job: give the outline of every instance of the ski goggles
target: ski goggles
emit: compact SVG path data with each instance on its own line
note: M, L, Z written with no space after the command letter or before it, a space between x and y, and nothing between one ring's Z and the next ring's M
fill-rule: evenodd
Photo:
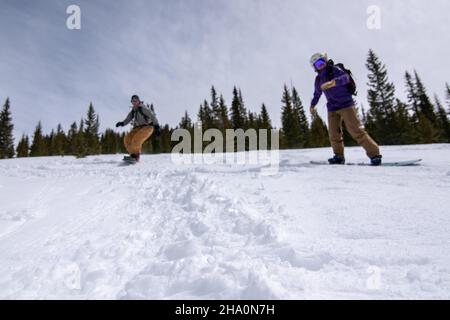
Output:
M314 67L317 69L319 69L325 65L326 65L326 61L324 59L320 59L318 60L314 63Z

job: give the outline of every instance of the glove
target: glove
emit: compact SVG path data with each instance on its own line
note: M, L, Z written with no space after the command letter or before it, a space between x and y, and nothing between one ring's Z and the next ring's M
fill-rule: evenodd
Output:
M123 127L124 126L124 122L118 122L116 125L116 127Z
M327 90L336 86L336 81L335 79L330 81L324 83L323 85L322 83L321 90L323 91Z
M161 134L161 129L159 125L155 125L153 126L155 131L155 134L158 138Z

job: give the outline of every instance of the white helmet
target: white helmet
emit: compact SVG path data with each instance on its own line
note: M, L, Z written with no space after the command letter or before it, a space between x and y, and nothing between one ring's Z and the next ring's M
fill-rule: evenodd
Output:
M314 69L314 64L320 59L322 59L327 62L328 58L326 53L316 53L311 57L310 62L311 65Z

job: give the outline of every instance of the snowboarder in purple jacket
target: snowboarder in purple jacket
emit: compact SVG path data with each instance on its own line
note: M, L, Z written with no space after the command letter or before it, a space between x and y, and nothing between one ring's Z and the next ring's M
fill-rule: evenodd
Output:
M348 88L352 81L349 73L345 70L333 64L328 58L326 54L317 53L312 56L310 62L317 74L315 81L315 88L310 110L313 115L317 114L316 107L323 92L327 99L329 139L334 152L334 156L328 160L330 164L345 164L342 122L344 122L347 130L350 134L365 150L373 165L381 165L382 158L378 145L367 133L359 120L355 106L355 102L353 98L353 92Z

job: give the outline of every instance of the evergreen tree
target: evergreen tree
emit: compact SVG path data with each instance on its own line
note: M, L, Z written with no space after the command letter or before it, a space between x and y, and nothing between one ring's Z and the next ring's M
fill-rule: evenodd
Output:
M224 133L226 129L230 129L231 125L230 120L228 116L228 108L225 102L223 95L220 95L219 102L219 112L218 116L219 122L219 129Z
M179 128L189 130L191 130L193 127L192 121L188 114L187 110L186 110L184 115L181 120L179 124Z
M311 124L309 144L308 147L326 147L330 145L329 141L328 132L327 128L324 122L321 118L317 113L316 113L312 115L312 120Z
M198 115L198 119L202 124L202 128L203 132L207 130L207 129L214 128L214 118L212 110L210 106L209 105L208 101L205 100L203 104L200 107Z
M160 135L161 141L161 148L160 152L163 153L170 153L172 149L172 145L171 138L172 131L168 125L166 124L161 130L161 137Z
M50 133L50 134L45 136L44 139L46 143L46 147L47 151L46 156L52 156L56 155L55 149L55 141L56 136L54 130L52 129Z
M391 120L392 125L391 129L392 131L391 135L393 144L400 145L409 144L414 143L415 137L414 129L413 124L413 120L409 114L407 105L402 102L397 98L394 108L394 112L392 122Z
M445 109L441 103L437 95L435 95L435 102L437 109L437 122L440 136L439 141L440 142L449 143L450 141L450 121L448 117L447 113Z
M104 133L102 134L101 139L101 146L102 154L114 154L118 153L119 149L119 136L114 130L110 129L106 129Z
M271 148L271 135L272 123L268 112L266 107L264 103L263 102L260 113L258 116L257 121L257 125L258 129L268 130L267 131L267 149L270 150ZM259 134L259 130L258 132L258 142L260 138Z
M82 158L86 156L87 154L86 145L85 134L84 125L84 121L82 118L78 127L78 131L75 136L74 146L75 150L75 154L74 155L78 158Z
M298 143L300 148L304 148L307 144L309 137L309 125L307 117L305 113L303 105L299 95L295 87L292 87L292 91L293 113L294 121L298 123L298 131L299 129L298 135L299 139Z
M427 95L425 87L422 82L416 71L414 71L416 92L418 100L418 109L421 114L429 120L433 126L436 122L436 115L434 109L434 107L428 95Z
M408 71L406 71L405 74L405 81L407 96L407 102L409 110L412 112L413 116L413 121L416 122L418 121L417 116L418 118L419 110L419 100L416 92L416 88L413 80L412 77Z
M282 148L296 148L300 147L300 120L298 110L294 110L292 98L290 93L286 85L284 87L282 101L281 121L282 125Z
M239 89L239 93L236 87L234 87L233 92L233 96L230 113L232 114L230 115L231 121L231 125L233 129L246 129L247 119L247 113L244 104L242 96L242 95Z
M214 87L215 86L212 86L211 91L211 104L210 102L213 127L216 128L220 128L221 118L221 114L219 100L217 93Z
M65 154L70 155L76 155L76 140L78 132L78 127L76 122L73 122L71 125L67 135L67 142L65 150Z
M369 109L368 114L366 117L366 125L367 129L374 138L377 141L384 144L388 143L392 143L392 137L388 136L393 132L390 128L394 106L395 98L395 86L390 82L388 80L386 67L375 54L373 50L369 50L366 66L369 70L368 79L368 95Z
M15 152L14 147L13 129L14 127L12 123L12 119L10 109L10 103L9 98L7 98L0 113L0 159L10 158L14 157Z
M99 132L98 134L99 128L99 116L97 115L91 102L88 109L87 116L85 123L84 137L85 141L86 149L86 154L91 155L100 154Z
M258 128L262 129L271 130L272 128L272 123L268 112L266 107L264 103L263 102L260 113L258 117Z
M42 125L40 121L39 121L37 126L36 127L34 132L33 139L30 149L30 156L32 157L36 157L43 156L47 154L47 149L46 142L43 135L42 130Z
M417 137L415 143L425 144L434 143L439 141L439 137L440 135L438 129L431 122L426 116L421 113L419 113L418 117L418 121L415 127L417 133Z
M56 131L56 133L53 138L52 141L52 147L51 147L53 156L54 155L65 155L67 140L67 138L61 125L62 124L58 124Z
M17 156L18 158L25 157L29 157L30 146L29 145L29 137L24 134L23 134L21 139L18 144L16 152L17 152Z
M258 126L258 115L256 113L248 111L248 119L247 128L249 128L257 130L259 129Z

